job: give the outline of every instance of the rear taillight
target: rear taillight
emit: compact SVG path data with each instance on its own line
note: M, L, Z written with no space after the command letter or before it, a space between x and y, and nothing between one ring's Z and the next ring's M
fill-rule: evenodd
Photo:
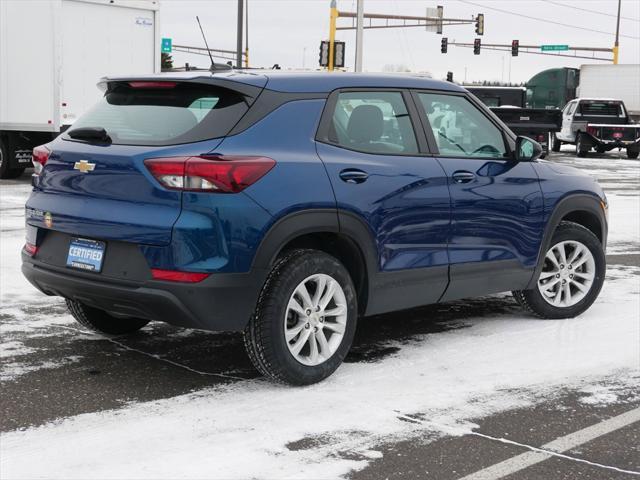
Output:
M42 171L50 155L51 152L46 146L42 145L34 148L32 152L32 162L35 170L35 174L39 175Z
M189 191L196 191L226 193L238 193L257 181L273 168L275 161L271 158L255 156L246 156L216 155L208 156L204 155L196 157L176 157L147 159L144 163L153 176L166 188Z
M587 126L587 133L593 136L597 136L597 132L598 132L597 128L592 126Z
M538 135L537 136L537 141L540 142L546 142L546 135L544 134L540 134Z
M152 269L152 278L155 280L171 281L175 282L192 283L197 283L207 278L211 274L198 272L191 272L157 269Z
M35 256L38 250L38 247L32 243L26 242L23 248L24 252L31 257Z

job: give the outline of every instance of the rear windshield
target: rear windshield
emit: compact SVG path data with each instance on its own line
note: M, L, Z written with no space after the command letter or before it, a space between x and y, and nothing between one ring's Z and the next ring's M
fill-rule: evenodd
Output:
M582 115L591 116L624 116L624 112L621 103L617 102L581 102L579 111Z
M225 136L247 111L248 107L242 95L229 89L208 86L200 84L177 83L171 88L157 88L153 87L133 88L127 83L111 84L101 101L77 120L70 129L93 127L104 128L114 144L159 146L195 142Z

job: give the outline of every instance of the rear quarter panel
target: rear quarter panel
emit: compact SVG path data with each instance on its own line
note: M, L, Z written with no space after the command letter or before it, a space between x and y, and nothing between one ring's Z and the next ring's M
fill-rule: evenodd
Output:
M178 265L182 268L224 272L246 272L250 270L262 240L273 225L287 215L306 210L331 209L335 211L335 198L325 169L316 152L314 138L325 100L299 100L286 103L243 132L227 138L210 153L230 155L265 156L275 160L276 164L265 176L239 194L221 195L202 193L184 193L182 213L174 228L174 236L172 258L161 258L167 252L157 251L159 262Z

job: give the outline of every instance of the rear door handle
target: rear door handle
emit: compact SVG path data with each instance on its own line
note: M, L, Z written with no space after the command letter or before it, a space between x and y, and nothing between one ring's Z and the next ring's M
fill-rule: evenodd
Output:
M476 177L474 173L467 171L455 171L452 176L453 180L457 183L468 183L474 180Z
M369 175L364 171L357 169L345 169L340 172L339 175L342 180L347 183L357 184L362 183L367 180Z

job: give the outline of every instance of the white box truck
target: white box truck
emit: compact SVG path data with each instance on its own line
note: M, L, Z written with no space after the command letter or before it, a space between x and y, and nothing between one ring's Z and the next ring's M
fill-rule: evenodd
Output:
M16 177L31 165L31 152L33 147L49 141L72 124L74 120L103 95L96 85L100 78L107 75L129 74L134 75L160 72L160 57L159 0L0 0L0 178Z
M581 65L580 71L579 84L577 91L577 98L591 98L595 99L606 98L623 101L632 120L637 122L640 117L640 64L599 65L595 64Z

